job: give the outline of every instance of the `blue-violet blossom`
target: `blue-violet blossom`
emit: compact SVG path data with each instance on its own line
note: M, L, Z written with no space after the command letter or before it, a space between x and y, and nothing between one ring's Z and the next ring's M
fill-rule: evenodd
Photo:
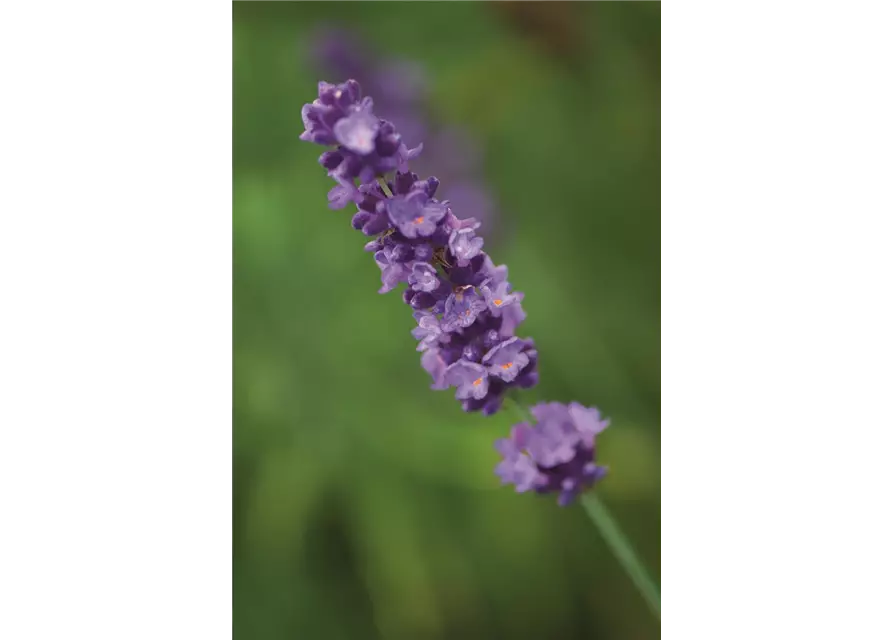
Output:
M608 468L595 464L595 437L609 425L596 408L586 408L579 404L542 403L529 408L536 421L535 425L523 423L514 426L508 439L497 440L495 447L503 459L495 469L504 484L514 484L518 493L533 490L540 493L558 493L558 502L563 506L570 504L576 495L605 476Z
M493 414L501 408L505 394L513 388L529 388L538 383L537 354L533 340L514 335L526 315L521 307L524 294L511 289L506 265L496 266L483 249L484 240L475 233L480 225L474 218L458 219L449 201L434 198L440 182L434 176L422 181L407 165L422 149L408 150L392 124L375 116L371 98L362 98L358 82L351 80L341 84L319 83L318 98L302 110L305 129L301 139L324 145L337 145L337 149L324 152L319 160L338 184L328 196L332 207L354 202L358 208L350 224L371 239L365 246L381 270L381 294L406 284L401 298L413 308L417 327L411 331L422 354L421 365L432 377L432 389L456 388L455 395L465 410ZM560 504L567 504L582 490L604 476L605 468L594 464L595 435L607 426L596 409L551 403L532 406L531 413L538 423L515 425L510 438L496 442L503 459L496 473L519 491L558 492Z

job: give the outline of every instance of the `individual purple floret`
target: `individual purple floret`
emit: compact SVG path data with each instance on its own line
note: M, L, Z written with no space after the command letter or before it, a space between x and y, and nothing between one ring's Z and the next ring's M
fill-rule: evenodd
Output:
M449 241L449 247L451 252L457 259L458 265L463 266L467 265L471 259L481 254L482 249L484 242L483 238L477 237L473 228L461 228L453 231L450 236Z
M322 81L318 85L318 98L311 103L304 105L301 112L305 130L301 135L300 139L318 144L333 145L338 142L333 129L338 122L354 113L363 112L371 112L371 98L360 102L360 85L354 80L350 80L340 85L335 85ZM330 153L327 157L332 158Z
M379 293L385 293L394 289L399 283L407 281L410 271L405 264L398 261L395 256L395 245L390 245L375 253L374 258L382 272L381 275L382 286L379 290Z
M422 366L432 377L432 381L431 390L444 390L450 388L445 379L445 373L448 366L438 349L431 349L422 354Z
M517 443L523 438L514 434L521 427L527 428L525 424L513 427L512 436L508 439L496 440L495 447L503 458L496 468L496 474L503 480L503 484L514 484L518 493L529 491L546 482L546 478L539 470L530 456L525 455Z
M512 382L527 365L529 361L528 357L524 352L526 345L516 337L512 337L492 348L483 358L482 363L491 375L501 378L505 382Z
M459 360L448 367L445 373L445 380L451 386L457 387L456 398L461 400L470 398L481 399L486 396L489 386L489 381L486 369L481 365L463 359Z
M490 285L492 281L488 281L482 284L480 288L490 311L494 316L499 317L502 315L503 309L516 302L518 298L516 295L509 293L510 285L507 281L500 282L491 289Z
M333 128L334 135L337 141L349 150L361 155L369 155L375 148L375 141L380 125L379 121L371 112L371 101L366 107L354 112L338 121Z
M427 237L433 235L437 229L438 223L445 217L447 210L446 205L430 199L422 190L414 192L407 196L396 196L387 200L387 212L392 223L407 238Z
M608 468L595 464L595 436L608 426L608 421L602 419L597 409L584 407L578 404L543 403L530 408L537 422L534 426L524 423L514 426L508 439L497 441L495 446L503 458L495 471L505 484L514 484L518 493L534 489L539 493L557 493L559 505L565 506L571 503L578 494L605 476Z
M471 326L477 319L479 314L487 309L486 304L483 299L473 288L469 287L458 291L450 295L446 302L444 317L444 324L451 328L465 328Z
M416 262L413 266L408 279L408 283L414 291L428 292L432 292L440 286L440 280L438 277L436 269L430 264L422 262Z
M597 408L587 408L577 402L573 402L567 407L572 421L576 427L587 441L603 431L609 426L609 419L603 419Z
M500 335L507 337L513 335L516 329L527 316L520 304L524 297L523 292L517 292L513 294L515 298L514 303L506 305L506 304L501 305L503 309L500 316L502 321L500 329Z

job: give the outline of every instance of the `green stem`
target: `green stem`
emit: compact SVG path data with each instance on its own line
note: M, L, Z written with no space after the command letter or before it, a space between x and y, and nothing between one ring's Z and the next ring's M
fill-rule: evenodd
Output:
M581 495L581 499L584 509L601 533L609 547L620 562L645 600L660 621L660 595L659 591L633 550L630 544L614 520L610 513L595 492L590 491Z
M595 492L591 491L581 494L581 500L585 511L602 535L611 551L616 557L656 616L660 621L660 596L659 591L628 541L606 507L599 499ZM532 423L534 422L528 411L514 398L505 398L523 422Z
M389 198L393 197L393 193L390 190L384 177L379 177L378 181L384 192L387 197Z
M534 422L531 415L529 413L514 397L506 396L505 400L512 408L521 420L523 422L532 424Z

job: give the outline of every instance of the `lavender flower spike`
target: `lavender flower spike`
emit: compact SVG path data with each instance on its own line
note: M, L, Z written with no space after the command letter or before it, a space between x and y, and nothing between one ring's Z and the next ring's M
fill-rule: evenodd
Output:
M324 153L320 158L320 162L340 185L330 193L329 200L333 208L341 208L351 201L359 202L362 194L352 187L356 178L363 184L374 182L375 178L396 170L407 168L407 162L421 153L421 146L410 151L403 143L393 124L380 119L372 112L373 104L371 98L361 99L361 88L354 79L341 84L319 83L317 99L303 107L302 116L305 129L299 139L323 145L340 145L337 150Z
M362 98L359 84L352 80L339 84L320 83L318 98L302 110L305 128L302 139L337 148L324 151L319 162L337 183L329 195L330 206L337 208L354 202L357 208L350 225L373 239L363 248L372 253L381 271L381 294L407 284L401 299L413 308L418 325L411 331L422 354L422 366L432 377L432 389L456 388L456 396L466 411L479 411L488 416L501 408L504 395L513 388L528 388L537 383L537 353L531 340L516 338L515 330L524 317L519 303L524 294L512 291L506 266L497 267L483 249L485 241L475 233L480 225L474 217L459 218L447 201L434 198L440 182L435 176L423 180L406 166L421 149L407 150L393 124L375 115L371 98ZM592 432L591 419L581 414L580 418Z
M418 325L412 333L418 340L422 366L432 377L431 389L456 388L455 396L465 410L490 415L500 410L505 394L513 388L527 388L537 383L537 353L532 340L515 337L515 330L525 316L520 304L524 293L512 291L506 266L495 266L474 231L479 226L473 217L458 219L447 202L434 199L439 182L435 177L422 180L407 165L421 152L421 146L408 151L394 125L374 115L372 100L361 96L358 82L350 80L338 86L320 82L317 99L302 108L305 129L300 139L337 148L323 153L319 161L338 185L329 193L330 206L340 208L354 201L358 210L350 225L375 239L365 245L382 271L382 292L388 292L404 282L410 286L402 292L402 299L414 309ZM596 438L609 424L596 409L550 402L530 408L536 423L515 425L509 438L495 442L502 459L495 471L505 484L514 484L517 492L557 493L560 506L568 505L583 491L605 476L607 468L596 464ZM587 496L583 505L632 576L646 574L598 501ZM636 584L659 614L659 592L645 578Z

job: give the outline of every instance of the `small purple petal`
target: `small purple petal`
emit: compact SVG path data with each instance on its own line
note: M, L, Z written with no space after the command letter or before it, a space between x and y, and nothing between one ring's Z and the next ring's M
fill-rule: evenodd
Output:
M354 201L357 193L355 189L349 186L342 184L338 184L331 189L328 193L328 197L329 207L333 209L341 209Z
M372 214L372 216L368 222L363 226L362 231L367 236L377 235L384 232L390 228L390 222L387 216L380 214Z
M344 156L338 151L329 150L320 155L319 162L323 167L330 171L334 170L342 163Z
M414 291L431 292L438 288L440 283L436 269L430 264L419 262L412 264L412 271L408 279L409 284Z
M399 284L406 281L409 272L407 268L400 264L395 264L384 267L381 274L382 286L379 290L379 293L386 293L394 289Z
M379 120L369 112L357 111L341 119L334 125L333 132L337 141L349 150L362 155L369 155L375 148L375 139L379 126Z
M446 369L445 378L450 385L457 387L456 398L460 400L469 398L482 399L487 393L489 382L486 369L479 364L460 359Z
M424 292L417 292L412 298L410 303L413 309L420 310L425 309L429 309L434 306L436 300L430 293Z
M574 402L569 405L568 410L570 417L578 431L581 433L591 446L594 437L608 427L609 419L602 420L600 412L595 408L587 408L578 403Z
M412 260L415 254L414 248L411 245L400 243L395 246L392 259L395 262L406 262Z
M491 375L501 378L505 382L512 382L527 365L529 361L527 356L523 351L526 345L517 338L513 337L497 345L484 356L482 363Z
M510 287L509 283L505 281L495 284L495 288L491 288L489 280L482 284L480 288L489 309L495 317L500 317L504 309L516 303L519 300L517 296L509 292Z
M446 302L444 316L445 323L450 327L458 327L465 328L471 326L475 321L480 313L486 309L486 304L479 294L476 293L473 288L467 288L454 293L450 295Z
M447 366L438 349L429 349L423 353L421 359L422 367L432 376L433 382L431 386L431 390L443 390L449 387L445 380L445 374Z
M484 243L483 238L477 237L473 229L468 228L454 230L451 234L449 240L449 247L451 252L458 260L460 265L465 265L470 260L480 254Z
M525 455L519 455L511 459L506 459L499 463L495 470L496 475L499 476L503 484L514 484L516 488L517 493L525 492L535 488L541 481L541 474L531 459Z
M423 191L414 191L407 197L396 196L387 200L387 211L392 223L398 227L402 234L408 238L427 237L432 235L446 212L446 208L442 204L428 199Z
M523 293L519 292L514 292L515 303L509 305L504 307L501 314L502 322L500 328L500 334L507 337L513 335L516 329L527 316L520 303L523 298Z
M354 229L361 230L371 219L373 215L369 212L360 210L353 217L351 221L351 225Z

